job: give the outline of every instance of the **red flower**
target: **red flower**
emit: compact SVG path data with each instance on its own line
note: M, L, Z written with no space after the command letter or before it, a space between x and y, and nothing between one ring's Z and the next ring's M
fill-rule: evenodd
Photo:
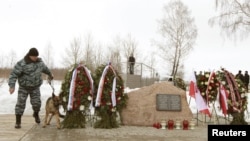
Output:
M83 89L84 93L88 93L89 89L90 88L85 88Z

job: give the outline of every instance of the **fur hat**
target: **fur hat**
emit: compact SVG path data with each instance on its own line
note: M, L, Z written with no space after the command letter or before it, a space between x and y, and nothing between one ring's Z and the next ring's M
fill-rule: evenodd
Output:
M35 48L31 48L28 53L28 56L39 56L39 53L37 49Z

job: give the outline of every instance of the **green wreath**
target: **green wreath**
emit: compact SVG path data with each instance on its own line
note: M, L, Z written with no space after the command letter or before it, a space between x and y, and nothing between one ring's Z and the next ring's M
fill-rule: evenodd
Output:
M113 69L113 68L110 64L109 67L103 79L103 88L101 92L102 93L100 99L100 105L95 107L96 116L100 117L96 122L95 121L94 128L107 128L105 129L115 128L119 127L119 124L117 120L117 113L121 113L122 109L126 107L127 106L127 102L128 96L124 92L124 82L123 80L117 71ZM93 77L94 81L94 85L96 89L94 96L95 101L96 101L99 84L103 74L104 70L106 67L106 65L101 65L101 66L97 68L95 72L95 76ZM115 96L116 106L113 106L111 97L113 88L113 82L114 78L116 79L115 94Z
M93 82L92 77L85 66L79 65L80 66L76 66L70 69L65 76L65 79L61 87L61 92L60 96L63 102L62 104L65 111L66 111L66 115L63 121L62 122L62 128L85 128L86 121L85 116L85 114L88 110L91 103L92 105L93 93ZM75 86L73 91L72 89L71 91L71 86L73 82ZM75 73L75 77L73 81L72 80L72 76L74 71ZM70 99L70 90L72 94L72 99ZM71 104L69 104L70 100L71 100L72 100Z

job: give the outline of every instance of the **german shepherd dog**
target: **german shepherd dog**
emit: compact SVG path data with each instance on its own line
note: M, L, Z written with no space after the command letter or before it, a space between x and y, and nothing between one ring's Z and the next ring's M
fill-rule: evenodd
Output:
M46 111L44 123L43 127L44 127L45 129L46 125L50 125L50 122L53 116L55 115L56 117L57 124L57 128L60 129L61 127L60 122L60 118L64 118L64 115L60 114L59 107L62 103L62 101L59 96L57 96L53 93L52 92L52 96L47 99L45 109ZM50 113L51 115L49 118Z

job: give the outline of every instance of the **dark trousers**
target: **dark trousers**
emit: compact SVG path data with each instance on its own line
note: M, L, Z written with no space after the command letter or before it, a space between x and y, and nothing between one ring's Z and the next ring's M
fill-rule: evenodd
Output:
M23 115L26 105L26 101L28 97L29 95L30 97L30 102L34 111L35 112L39 112L41 107L40 89L39 87L38 87L34 89L28 89L21 87L19 87L18 91L18 95L17 102L15 108L15 114L18 115Z
M247 93L248 91L248 89L249 83L245 83L246 91Z
M131 63L129 68L130 74L134 74L134 65L132 64Z

